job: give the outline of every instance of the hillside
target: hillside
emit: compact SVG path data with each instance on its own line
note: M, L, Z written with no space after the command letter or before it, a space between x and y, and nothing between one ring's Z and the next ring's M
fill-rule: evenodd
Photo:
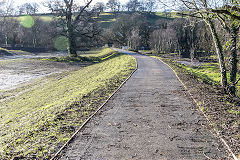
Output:
M116 21L117 17L119 17L124 14L134 14L131 12L127 12L124 11L120 12L115 12L117 13L109 12L102 12L97 16L93 18L97 18L97 20L101 27L105 28L109 28L109 27L112 23ZM181 17L177 16L177 13L159 12L154 12L150 14L145 12L141 12L141 14L145 15L150 22L154 24L157 20L165 18L172 19L176 18L180 18ZM41 14L39 15L35 15L32 17L38 17L42 20L47 22L53 20L53 15L51 14ZM22 16L18 16L19 19Z

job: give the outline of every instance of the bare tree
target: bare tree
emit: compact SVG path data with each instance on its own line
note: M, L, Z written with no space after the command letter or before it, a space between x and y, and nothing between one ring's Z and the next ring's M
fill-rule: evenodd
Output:
M120 10L120 6L121 6L120 2L117 0L109 0L106 5L107 8L110 9L111 12L116 12Z
M131 34L128 39L128 44L129 48L133 49L134 51L138 51L138 47L140 46L141 41L140 30L137 28L133 28L131 32Z
M18 7L19 9L18 8L19 12L19 15L29 14L32 15L30 14L34 14L38 11L39 5L36 3L26 3Z
M94 10L97 12L104 12L105 8L105 4L102 2L97 2L94 6Z
M159 53L173 53L178 48L177 41L178 43L176 32L175 30L169 27L170 28L161 28L156 30L152 32L150 40L151 48L152 48Z
M5 44L8 45L8 32L5 32L5 29L8 23L9 23L9 19L11 19L11 17L14 13L13 4L13 0L1 0L0 3L0 17L1 15L0 21L1 25L0 26L0 31L4 37L5 41Z
M146 0L144 1L145 3L146 11L150 13L154 11L157 7L156 0Z
M127 45L131 48L135 50L140 46L145 47L149 47L149 23L146 19L146 17L138 13L136 13L131 15L127 14L122 15L117 18L116 22L111 25L109 30L105 31L105 32L103 36L105 42L110 42L115 44L119 46L120 45L126 46Z
M129 2L127 2L126 6L128 11L133 12L134 12L138 11L141 5L141 3L137 0L129 0Z
M229 93L234 96L235 96L236 90L236 84L240 81L236 79L237 77L238 66L237 49L237 43L239 38L240 20L238 20L238 17L234 14L233 14L229 16L230 13L236 12L240 13L240 7L235 5L232 0L232 3L227 3L227 5L223 6L223 8L212 10L217 16L217 20L219 21L221 25L230 36L230 41L229 39L230 45L229 47L230 51L230 59L229 57L230 65L230 76ZM234 11L237 9L238 7L238 11ZM234 8L234 9L230 9L232 8Z
M240 15L239 17L240 12L239 1L237 0L225 0L221 1L213 0L175 0L175 5L177 1L181 5L185 6L188 10L188 14L187 12L181 14L201 19L208 25L210 30L215 47L216 52L218 56L219 63L221 75L221 81L223 88L231 94L235 95L236 84L240 81L236 80L237 64L237 59L236 52L237 48L236 45L239 27ZM227 78L227 71L225 62L225 58L222 44L215 24L218 19L222 24L231 35L231 41L230 39L231 44L230 69L231 67L230 74L231 75L230 82L230 87ZM231 30L227 29L225 21L226 19L231 22L229 27L227 27Z
M126 14L124 14L120 16L122 17L117 18L116 22L113 23L110 27L110 29L106 30L104 36L106 40L104 40L113 43L117 45L127 45L127 38L130 34L132 26L132 24L131 20L130 15Z
M212 4L207 2L206 0L197 0L199 1L191 0L186 0L188 1L183 0L179 0L182 5L183 5L192 12L189 12L188 15L190 16L199 18L204 20L205 23L209 26L213 39L213 41L215 45L216 52L218 56L220 69L221 73L221 80L223 88L226 89L227 87L227 73L224 58L223 49L218 35L212 19L212 15L209 14L208 10L209 6L207 6Z
M222 6L217 6L213 3L209 2L211 1L203 0L205 1L201 1L203 11L195 11L194 15L201 16L204 20L209 26L211 30L215 44L216 48L218 51L217 53L223 52L222 47L219 41L219 37L216 32L216 29L214 25L213 19L216 19L221 22L222 25L225 29L230 35L230 52L231 50L230 59L230 83L227 82L226 70L224 62L224 58L223 54L219 54L219 59L220 67L222 78L222 82L223 86L231 95L235 96L236 89L236 85L239 81L240 80L236 80L237 72L237 42L239 30L240 20L239 12L240 14L240 8L237 0L227 1L223 1L224 3L220 5ZM226 21L228 21L229 26L226 22ZM191 5L192 6L193 2Z
M1 0L0 3L0 16L4 18L8 18L6 17L13 15L14 11L13 4L13 0Z
M77 55L77 50L76 52L77 47L76 40L77 42L77 37L86 36L92 36L96 33L93 32L96 31L96 27L93 23L92 13L91 12L87 10L92 2L94 0L88 0L83 6L77 5L76 1L72 0L53 0L51 1L46 3L47 7L54 13L57 15L59 21L61 22L63 30L63 34L67 36L68 42L68 52L69 56L76 57Z

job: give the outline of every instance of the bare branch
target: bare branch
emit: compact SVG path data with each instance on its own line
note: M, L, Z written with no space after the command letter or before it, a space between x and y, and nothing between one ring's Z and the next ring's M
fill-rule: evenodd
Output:
M236 85L239 83L240 79L240 78L233 84Z
M223 28L229 32L230 33L231 32L229 27L227 25L225 20L221 15L217 14L218 17L217 17L219 21Z
M221 14L225 14L230 16L235 19L240 20L240 16L236 15L232 13L227 10L223 9L211 9L211 12Z
M222 8L230 9L234 11L240 12L240 8L238 6L234 6L226 5Z
M78 23L76 22L79 21L80 18L83 13L86 9L87 8L88 8L90 4L91 4L93 0L90 0L80 11L76 18L75 17L74 24Z

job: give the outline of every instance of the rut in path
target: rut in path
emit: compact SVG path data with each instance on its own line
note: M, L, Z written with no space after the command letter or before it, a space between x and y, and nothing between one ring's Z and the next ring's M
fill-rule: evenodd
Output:
M128 160L132 159L155 160L204 160L209 158L214 159L228 159L225 150L217 138L215 138L207 128L205 119L201 114L188 96L173 72L170 68L158 60L147 56L133 54L138 63L138 69L122 88L117 92L97 115L93 117L90 121L76 137L73 141L61 154L61 159L82 160L117 160L121 159Z

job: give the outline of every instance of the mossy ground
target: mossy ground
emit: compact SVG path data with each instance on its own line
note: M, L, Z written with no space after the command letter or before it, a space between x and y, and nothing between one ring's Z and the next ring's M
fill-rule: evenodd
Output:
M9 159L17 156L20 159L33 159L37 158L43 159L47 159L64 143L68 140L73 132L80 126L82 122L94 112L98 107L130 74L135 68L136 63L135 59L127 55L115 53L115 55L105 60L73 72L67 72L39 79L26 86L25 89L21 88L7 92L12 95L17 95L2 102L0 106L0 159Z

